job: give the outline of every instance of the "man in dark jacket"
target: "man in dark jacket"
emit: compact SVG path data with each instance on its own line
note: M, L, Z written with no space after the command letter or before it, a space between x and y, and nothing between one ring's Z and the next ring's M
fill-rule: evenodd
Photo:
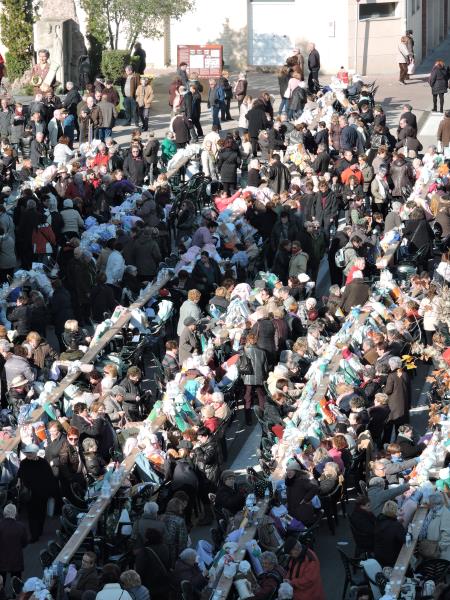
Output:
M189 88L192 96L191 117L192 128L191 129L191 135L192 141L197 141L199 137L203 137L203 132L202 127L200 122L201 110L201 95L196 84L191 84Z
M50 466L46 460L38 456L39 447L35 444L29 444L23 450L25 457L21 462L17 476L20 484L28 489L30 493L26 503L31 538L29 542L33 543L37 541L42 535L46 514L48 498L54 495L56 490L56 481Z
M364 283L363 279L363 275L361 271L354 271L353 274L352 281L346 285L341 300L341 307L344 313L347 315L354 306L363 306L368 300L370 292L370 288L368 284Z
M143 392L140 385L142 378L142 372L137 366L131 366L127 371L126 377L118 384L125 389L125 394L123 404L126 416L132 421L140 421L141 415L139 408L141 399Z
M153 131L148 132L148 140L147 144L144 149L143 155L146 162L148 164L150 177L150 183L153 183L154 178L156 178L159 172L158 167L158 154L160 143L158 139L156 139Z
M95 553L91 551L87 551L82 555L81 567L78 571L75 578L67 589L69 600L81 600L85 591L98 592L100 588L100 574L97 572L96 563L97 558Z
M308 82L308 87L310 92L314 92L318 90L320 86L319 81L320 59L320 53L316 50L314 42L308 45L309 56L308 54L308 67L309 71Z
M323 176L328 170L331 159L328 150L328 146L321 142L318 146L316 158L314 160L311 164L311 166L314 170L319 176Z
M136 186L142 187L143 183L148 171L148 165L141 155L141 149L137 146L132 146L131 153L127 155L124 161L123 168L124 175Z
M26 529L23 523L16 521L17 510L15 505L11 504L7 504L3 510L3 518L0 522L0 546L3 550L0 554L0 574L3 579L3 588L6 584L6 579L8 572L12 576L16 576L20 578L24 569L24 564L23 549L28 543L28 537Z
M242 489L240 490L235 486L236 476L234 472L230 470L224 470L221 476L221 483L218 487L214 504L216 511L220 512L224 508L233 515L242 509L245 503L245 491Z
M134 46L134 50L133 57L138 57L138 60L136 64L135 62L136 68L136 72L142 75L145 71L146 63L146 53L143 49L140 42L136 42Z
M339 124L341 129L340 134L340 147L342 151L349 150L353 151L358 145L358 134L357 130L349 125L347 117L343 116L343 115L339 117Z
M411 105L407 104L405 104L402 109L403 111L400 117L399 122L403 120L405 120L407 125L410 126L417 134L417 120L416 115L413 114L412 110L413 110ZM397 131L399 131L401 127L399 127Z
M67 92L63 102L63 108L67 109L68 113L73 115L77 119L77 107L78 103L82 101L82 99L77 87L74 86L73 82L67 82L66 86Z
M197 433L198 444L194 449L192 455L195 464L201 473L207 481L205 482L210 489L209 491L215 490L219 479L220 467L219 456L216 445L211 439L211 431L206 427L200 427Z
M192 317L187 317L184 322L184 327L180 335L179 348L179 361L181 365L191 356L195 353L200 353L200 342L195 332L196 328L196 320Z
M258 142L258 138L260 131L268 129L269 125L262 103L255 101L254 106L245 114L248 124L248 132L252 148L253 156L257 157Z
M413 429L410 424L399 425L399 432L396 440L396 444L400 445L401 454L404 459L414 458L418 456L422 453L426 446L424 443L416 444L414 440L414 434Z
M274 192L278 194L285 191L289 188L291 177L288 167L282 163L278 154L273 154L270 163L270 167L268 173L268 185L270 189Z

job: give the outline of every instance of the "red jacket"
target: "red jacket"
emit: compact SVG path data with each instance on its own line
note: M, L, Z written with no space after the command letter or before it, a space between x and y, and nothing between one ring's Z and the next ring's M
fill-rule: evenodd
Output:
M48 224L43 224L34 229L32 234L32 238L33 252L36 254L51 254L53 251L53 247L56 243L55 236L52 227Z
M321 579L320 568L320 564L316 555L312 550L308 549L304 558L301 562L297 559L291 558L288 563L287 576L294 590L294 600L325 600L325 595Z

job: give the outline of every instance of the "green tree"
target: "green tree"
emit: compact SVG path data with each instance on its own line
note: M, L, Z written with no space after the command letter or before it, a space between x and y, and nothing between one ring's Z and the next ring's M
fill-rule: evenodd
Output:
M156 38L162 36L164 19L168 17L178 19L193 7L195 0L82 0L82 5L88 14L92 16L92 28L101 33L102 37L112 50L118 49L119 41L119 33L125 34L127 48L130 52L138 38Z
M0 10L0 35L2 43L8 48L6 55L6 65L8 78L12 81L22 76L25 71L30 67L32 56L33 28L34 13L32 0L2 0Z
M100 68L102 57L102 52L108 42L107 25L105 16L103 14L105 0L81 0L81 6L86 12L86 35L89 45L89 56L91 71L91 76L94 77L100 72Z

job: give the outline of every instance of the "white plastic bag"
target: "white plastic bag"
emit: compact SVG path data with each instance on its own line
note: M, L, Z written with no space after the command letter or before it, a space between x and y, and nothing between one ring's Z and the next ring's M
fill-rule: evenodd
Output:
M413 75L415 72L415 61L413 60L412 59L408 65L407 70L408 75Z

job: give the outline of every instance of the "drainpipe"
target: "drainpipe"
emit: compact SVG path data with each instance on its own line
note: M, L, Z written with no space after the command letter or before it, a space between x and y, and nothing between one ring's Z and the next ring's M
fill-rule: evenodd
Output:
M355 19L355 32L354 55L354 65L355 75L358 71L358 43L359 21L359 4L360 0L356 0L355 5L355 12L356 10Z

